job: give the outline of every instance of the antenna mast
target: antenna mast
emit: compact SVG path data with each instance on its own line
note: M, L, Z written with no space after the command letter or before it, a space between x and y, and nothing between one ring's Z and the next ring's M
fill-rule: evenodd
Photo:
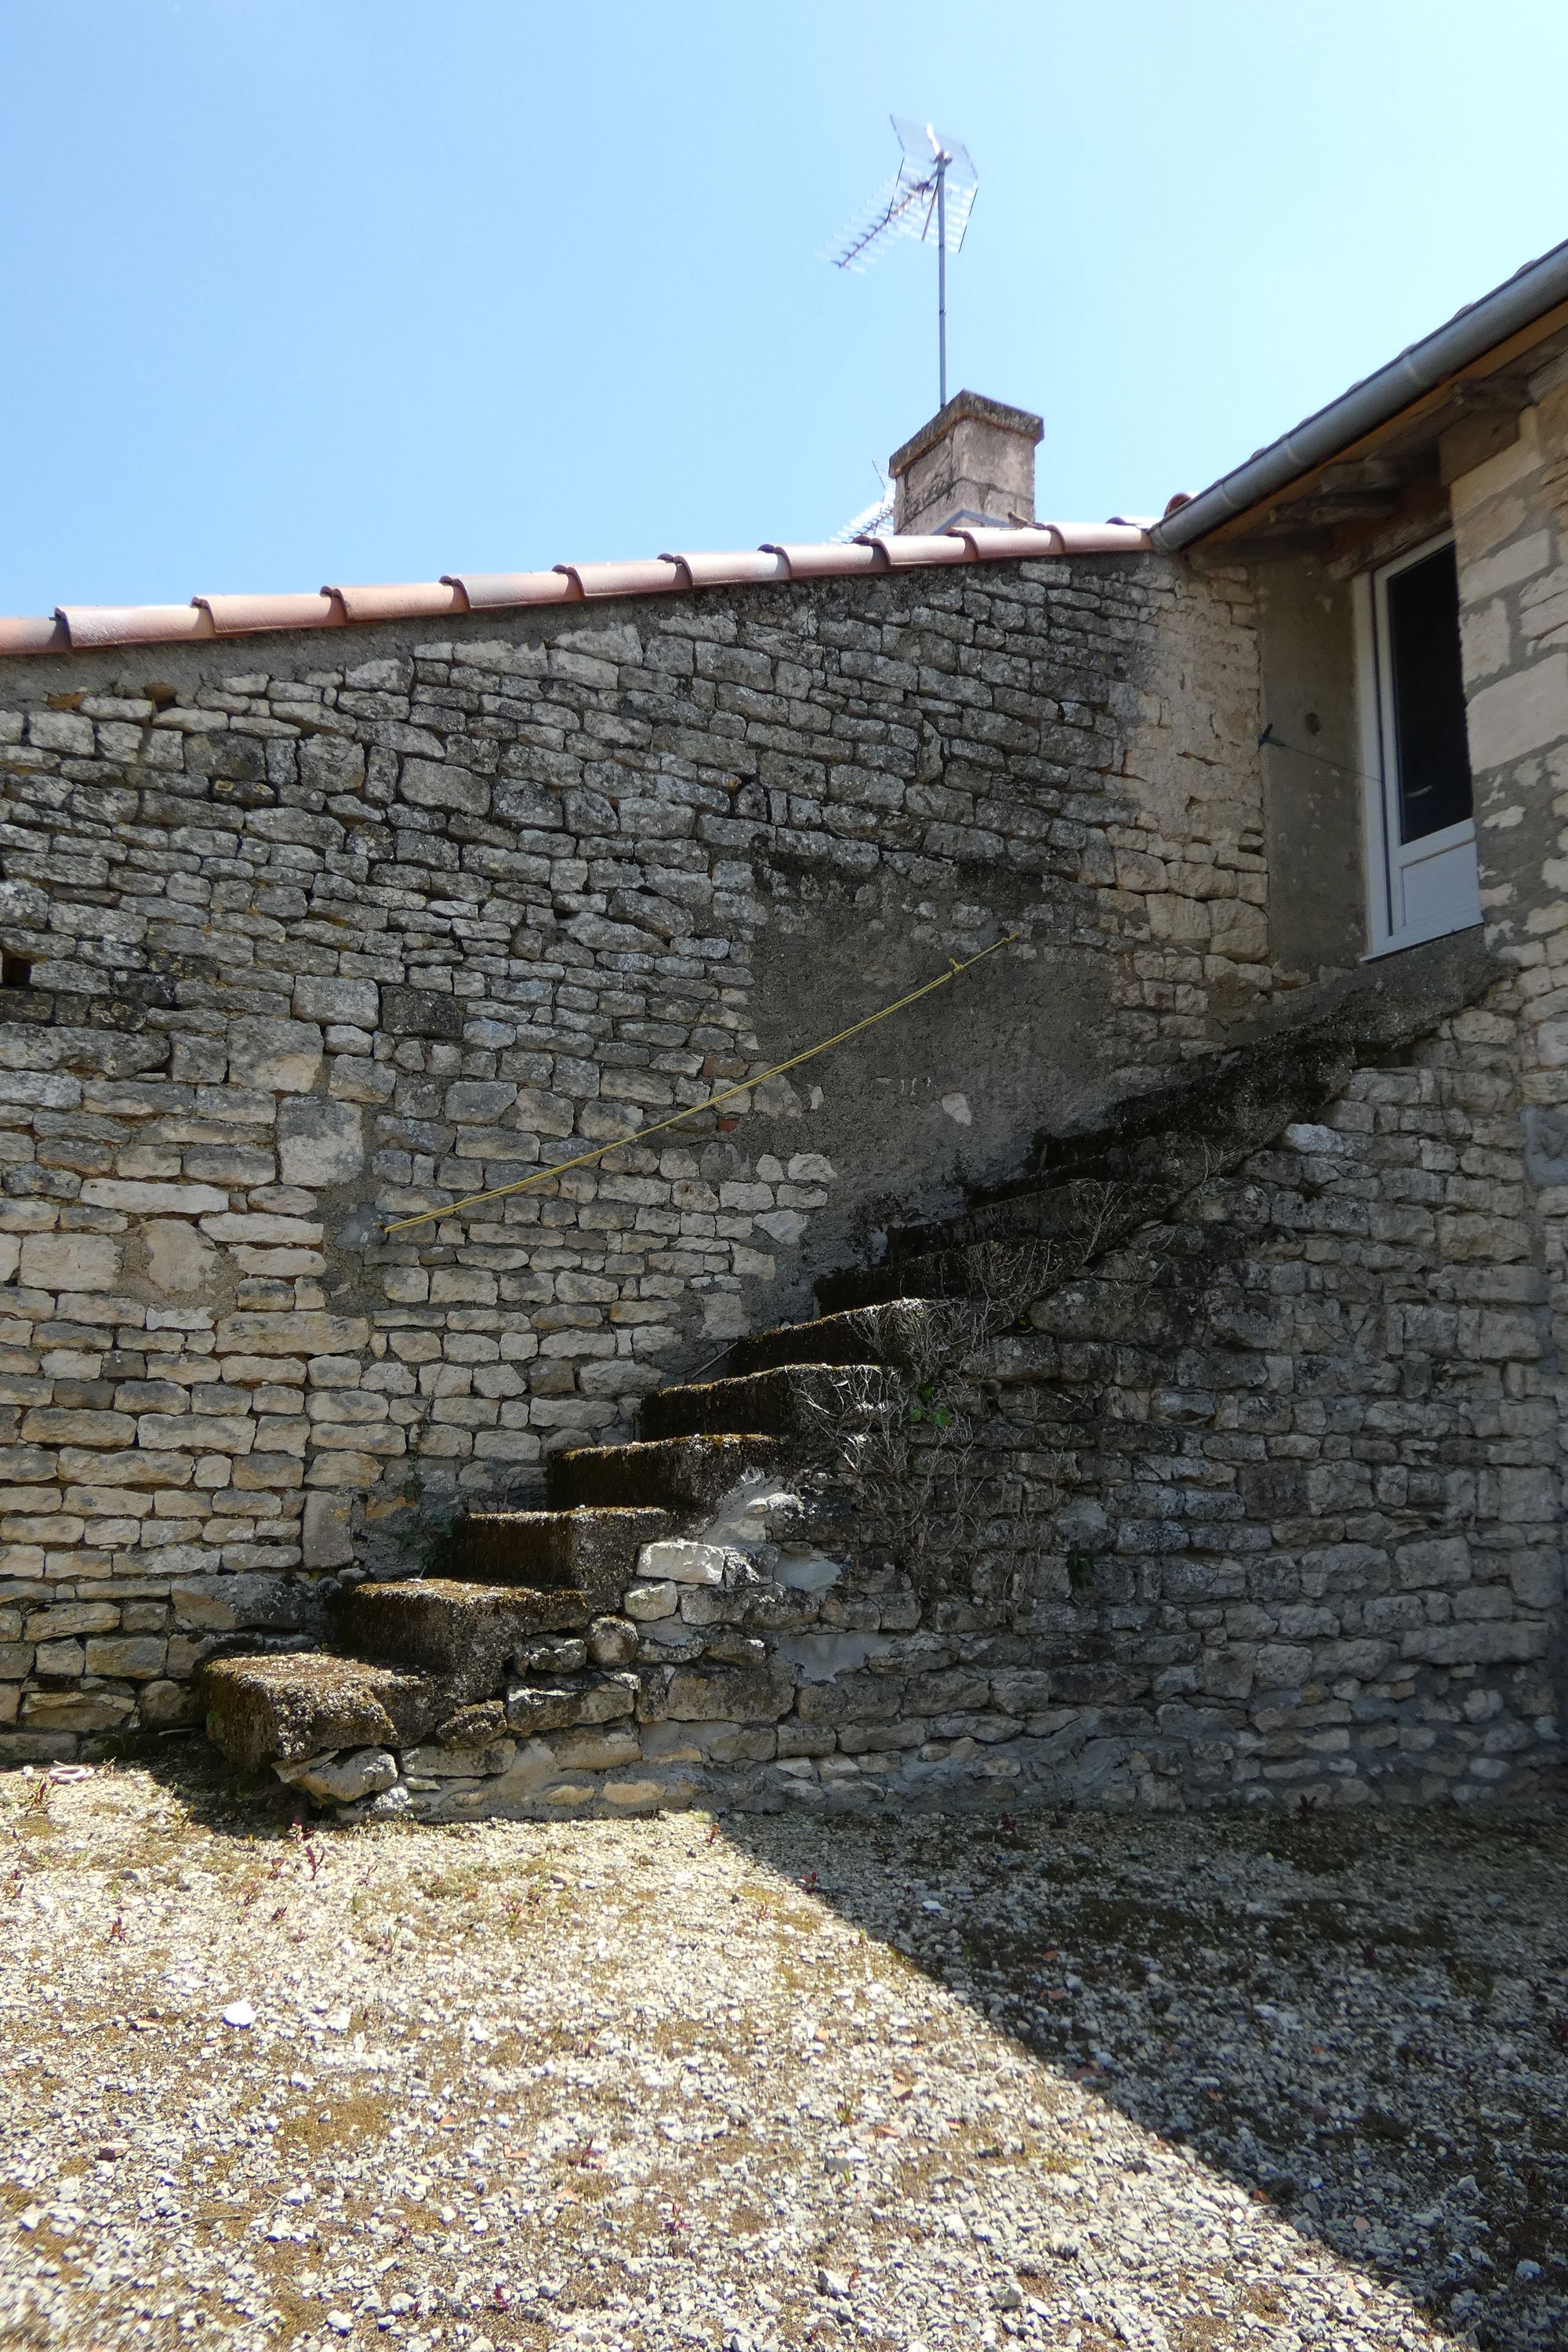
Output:
M863 272L895 238L908 236L938 247L939 407L947 402L946 288L948 253L961 250L977 188L977 172L963 143L896 115L890 119L903 153L897 172L823 256L839 268Z

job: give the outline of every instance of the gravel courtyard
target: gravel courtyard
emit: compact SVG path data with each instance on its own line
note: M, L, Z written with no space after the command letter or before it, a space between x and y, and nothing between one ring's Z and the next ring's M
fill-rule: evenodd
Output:
M195 1743L176 1742L157 1772L104 1766L79 1780L35 1772L0 1781L5 1933L0 1948L0 2346L116 2347L667 2347L858 2343L914 2352L995 2344L1099 2347L1559 2346L1568 2337L1568 1830L1510 1820L1075 1817L996 1825L733 1820L336 1830L294 1822L279 1794L238 1801Z

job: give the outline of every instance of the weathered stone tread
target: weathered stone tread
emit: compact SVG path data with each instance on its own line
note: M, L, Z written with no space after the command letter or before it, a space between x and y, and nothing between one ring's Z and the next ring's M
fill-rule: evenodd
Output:
M201 1672L208 1735L235 1764L253 1768L274 1762L297 1761L329 1750L371 1747L399 1748L417 1743L452 1708L452 1694L432 1676L325 1652L228 1658L211 1662Z
M656 1499L670 1510L708 1509L749 1470L780 1468L785 1460L785 1449L777 1440L761 1433L727 1433L688 1436L566 1451L552 1456L548 1472L550 1496L562 1507L603 1506Z

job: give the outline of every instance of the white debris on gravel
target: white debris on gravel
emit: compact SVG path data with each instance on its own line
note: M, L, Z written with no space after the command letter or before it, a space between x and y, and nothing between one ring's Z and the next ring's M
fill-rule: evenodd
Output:
M1516 1822L1075 1817L1018 1824L744 1820L311 1829L274 1799L246 1807L196 1752L160 1773L104 1768L81 1784L18 1775L1 1784L0 2347L369 2347L426 2352L705 2346L742 2352L852 2340L894 2352L1025 2345L1161 2352L1563 2343L1568 2324L1568 2008L1561 1934L1568 1832Z

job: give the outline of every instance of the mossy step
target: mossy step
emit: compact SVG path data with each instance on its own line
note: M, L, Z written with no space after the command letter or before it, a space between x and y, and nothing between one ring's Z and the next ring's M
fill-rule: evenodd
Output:
M925 1362L930 1323L943 1314L943 1302L900 1298L889 1303L821 1316L805 1322L782 1326L738 1340L723 1360L723 1376L740 1377L791 1365L838 1365L875 1363L912 1370Z
M645 1438L654 1440L696 1434L763 1433L809 1442L826 1430L841 1426L846 1414L879 1401L889 1377L877 1363L840 1364L820 1362L791 1365L709 1381L679 1385L648 1396L640 1411L640 1426Z
M438 1567L442 1578L499 1585L516 1584L542 1589L564 1588L618 1599L621 1589L635 1577L637 1555L642 1546L670 1532L668 1512L650 1507L580 1507L565 1509L474 1513L456 1523Z
M199 1674L208 1736L235 1764L253 1769L270 1763L300 1761L326 1751L369 1747L397 1748L420 1743L453 1709L451 1687L429 1675L321 1652L227 1657L209 1662Z
M384 1583L363 1581L348 1595L340 1611L339 1631L343 1645L363 1658L439 1675L454 1704L489 1697L501 1688L518 1647L542 1634L582 1628L602 1609L604 1597L566 1587L540 1590L514 1585L490 1586L469 1580L423 1578Z
M870 1268L844 1270L817 1283L817 1296L825 1309L835 1313L906 1301L952 1301L984 1298L990 1276L989 1244L964 1249L946 1250L918 1257L886 1261Z
M786 1449L776 1440L760 1433L683 1436L620 1445L574 1449L552 1455L547 1473L550 1496L563 1507L653 1505L679 1512L708 1511L750 1470L777 1470L786 1459Z

